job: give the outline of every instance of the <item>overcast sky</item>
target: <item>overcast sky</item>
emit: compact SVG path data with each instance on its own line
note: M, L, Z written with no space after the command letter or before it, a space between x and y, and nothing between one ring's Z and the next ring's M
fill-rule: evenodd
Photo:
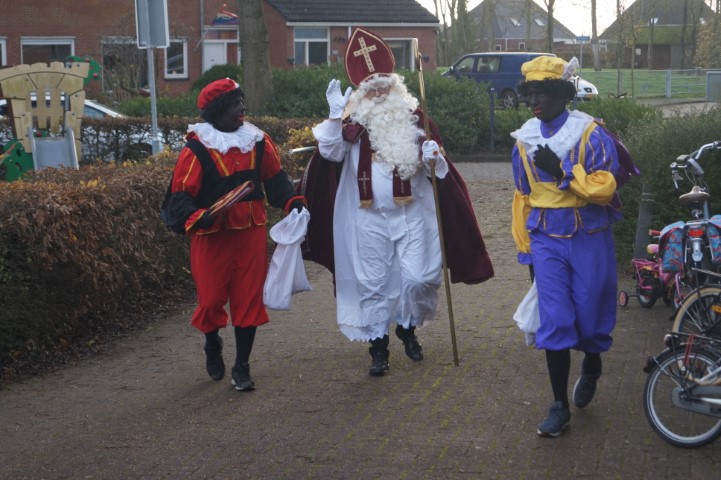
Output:
M590 0L556 0L554 7L554 17L575 34L578 36L591 36L591 15ZM616 0L597 0L597 27L599 36L615 19L616 13ZM430 12L435 14L434 4L434 0L416 0L421 4L427 8ZM468 0L468 10L470 11L481 3L481 0ZM630 0L622 0L622 5L629 5L634 2ZM545 8L543 0L535 0L537 4Z

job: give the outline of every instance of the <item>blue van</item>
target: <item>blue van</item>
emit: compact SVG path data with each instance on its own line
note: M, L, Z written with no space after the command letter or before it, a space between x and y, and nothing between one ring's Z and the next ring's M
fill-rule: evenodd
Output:
M522 64L539 56L556 56L550 53L524 52L488 52L484 53L472 53L464 55L453 64L448 71L444 72L443 76L459 79L464 77L469 78L477 82L484 82L492 84L502 107L509 108L518 106L519 100L517 89L518 84L524 80L521 70Z

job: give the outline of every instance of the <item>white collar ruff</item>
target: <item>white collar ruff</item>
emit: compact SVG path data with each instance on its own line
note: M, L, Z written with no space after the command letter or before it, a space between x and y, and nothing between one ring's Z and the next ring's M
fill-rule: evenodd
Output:
M188 125L188 132L195 132L200 140L206 148L211 148L216 150L223 154L227 153L231 148L236 147L240 149L242 153L248 153L253 149L256 143L264 138L263 132L255 126L250 123L246 122L234 132L222 132L214 128L209 122Z
M532 153L537 149L537 145L543 145L547 144L560 158L564 158L570 151L580 140L583 133L588 125L594 121L593 117L583 112L572 110L563 126L550 138L543 137L541 130L541 121L536 118L530 119L519 129L511 133L511 136L524 143L528 154L532 156Z

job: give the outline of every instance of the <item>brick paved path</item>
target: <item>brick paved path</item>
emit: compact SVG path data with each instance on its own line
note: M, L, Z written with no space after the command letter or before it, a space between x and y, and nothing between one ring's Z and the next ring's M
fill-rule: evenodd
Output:
M0 389L0 479L156 479L201 478L323 479L414 478L444 479L673 478L717 478L721 467L721 441L696 451L670 447L652 431L644 415L641 397L645 376L641 369L648 354L659 353L670 310L661 304L645 311L632 299L628 308L620 309L613 350L605 356L604 373L596 400L582 411L572 408L572 427L559 439L539 439L535 433L537 422L545 416L551 397L542 353L525 346L510 316L527 288L527 272L516 264L508 222L512 191L507 164L462 165L497 273L494 279L478 286L451 286L461 365L453 366L444 289L436 322L418 332L427 358L418 365L406 358L399 340L391 339L391 373L379 379L366 374L370 361L366 344L346 342L337 329L329 274L313 264L306 264L314 291L296 295L290 312L272 312L270 324L260 328L250 365L258 387L253 393L236 393L228 379L214 383L205 375L201 336L187 325L192 303L171 317L160 320L141 334L119 340L110 353L84 360L59 372ZM231 331L226 331L226 363L233 362ZM573 383L581 358L573 355Z

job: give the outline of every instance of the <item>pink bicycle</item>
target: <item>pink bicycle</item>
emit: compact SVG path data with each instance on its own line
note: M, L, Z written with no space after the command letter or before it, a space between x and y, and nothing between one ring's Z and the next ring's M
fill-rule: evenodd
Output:
M631 260L634 269L635 293L631 294L624 290L620 290L618 294L618 305L626 308L630 297L636 297L640 305L645 308L651 308L660 297L667 306L678 307L686 296L691 290L690 286L683 282L682 273L671 273L663 271L658 242L646 246L649 257L645 259L635 258ZM660 230L649 230L649 235L657 240L660 236Z

